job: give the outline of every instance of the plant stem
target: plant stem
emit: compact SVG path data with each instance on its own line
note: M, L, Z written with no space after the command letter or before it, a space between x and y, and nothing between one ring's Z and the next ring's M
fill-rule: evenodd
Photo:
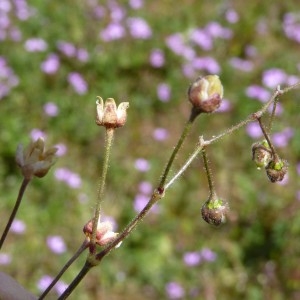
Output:
M93 250L93 254L95 254L96 248L95 246L96 242L96 235L98 222L100 218L101 203L102 203L105 185L107 172L109 164L110 151L111 149L113 138L114 132L114 128L106 128L105 143L105 150L104 159L103 163L102 174L98 191L96 206L95 211L93 222L92 236L91 239L91 247Z
M88 247L89 243L87 240L84 240L84 241L80 247L72 257L65 265L47 288L38 299L39 300L41 300L45 298L45 297L57 282L61 277L64 273L70 266L81 254L84 250Z
M177 143L172 153L165 169L161 178L158 189L162 191L163 191L165 183L171 167L178 152L183 144L184 141L188 134L195 119L194 113L192 109L192 111L190 117L184 128L180 138Z
M85 276L90 270L93 266L87 260L81 270L68 287L58 299L59 300L67 299L67 298L73 291Z
M24 178L21 185L17 199L12 212L9 219L7 224L3 232L0 242L0 249L1 249L4 242L8 233L12 223L15 217L21 202L26 188L30 181L30 179L26 178Z
M202 150L202 155L205 169L208 181L209 189L211 197L212 196L216 194L215 191L212 178L212 173L209 167L209 164L206 151L204 147Z

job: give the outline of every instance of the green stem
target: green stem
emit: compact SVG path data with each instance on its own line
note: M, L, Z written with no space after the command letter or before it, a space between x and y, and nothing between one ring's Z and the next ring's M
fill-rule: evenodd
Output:
M93 220L93 225L91 241L91 249L93 249L93 254L95 254L96 248L95 246L96 242L96 237L98 221L99 221L100 217L101 204L103 200L103 197L106 180L107 170L108 170L110 153L111 148L113 139L114 132L114 128L107 128L106 130L105 143L105 151L103 165L102 174L101 178L98 192L96 205L95 212Z
M38 299L39 300L40 300L44 299L53 287L65 272L70 266L81 254L84 250L88 247L89 243L87 240L85 240L80 247L72 257L65 265L47 288Z
M189 132L196 117L194 111L192 110L190 117L184 128L180 138L177 143L172 153L165 169L161 178L158 189L162 191L164 188L165 183L171 167L178 152L183 144L183 143Z
M58 299L58 300L62 300L67 299L67 298L73 291L75 289L85 276L90 270L93 266L87 261L86 260L85 264L81 270L68 287Z
M215 195L215 191L212 178L212 173L209 167L209 164L206 151L204 147L202 150L202 155L205 169L207 176L209 188L210 193L211 197L213 195Z
M21 185L17 199L12 212L9 219L7 224L2 235L0 242L0 249L1 249L8 233L12 223L15 217L21 202L26 188L30 181L30 179L26 178L24 178Z

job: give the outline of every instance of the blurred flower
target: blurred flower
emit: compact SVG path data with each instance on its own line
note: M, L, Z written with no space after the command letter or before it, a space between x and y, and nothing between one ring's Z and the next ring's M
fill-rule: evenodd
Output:
M246 131L249 136L254 139L257 139L263 136L260 125L256 122L251 122L246 125Z
M162 67L165 63L165 59L163 51L159 49L153 49L150 54L150 63L153 67L158 68Z
M47 102L44 106L44 111L48 116L53 117L58 115L59 111L58 107L57 106L54 102Z
M128 23L130 33L133 38L140 39L149 39L152 35L152 31L150 27L147 22L143 19L141 18L133 17L127 19L127 25Z
M57 254L61 254L65 252L66 252L67 249L64 241L62 237L57 235L53 236L51 236L47 237L47 244L50 250L55 253Z
M66 290L68 286L69 285L64 282L60 280L56 283L55 288L55 289L58 295L62 295L65 290Z
M38 129L34 128L36 129L32 129L30 133L31 140L36 140L40 138L46 139L47 136L42 130Z
M57 180L65 182L66 184L72 188L79 188L81 185L81 178L78 174L73 172L66 168L59 168L55 170L54 175Z
M148 161L146 159L140 158L138 159L136 159L135 164L134 163L136 169L141 172L146 172L150 169L150 165Z
M166 140L169 136L169 133L167 129L163 128L156 128L155 130L154 128L153 135L154 139L158 141L162 141Z
M110 1L109 3L108 1L108 5L110 9L110 16L112 21L114 22L118 22L124 19L126 13L125 9L121 6L117 4L118 3L114 1Z
M231 110L231 103L230 101L226 99L222 99L222 101L220 107L215 111L220 113L224 112L227 112Z
M282 104L279 102L276 103L275 115L278 116L282 114L284 109L283 108ZM268 107L269 114L270 112L271 114L273 110L273 106L272 105Z
M78 60L82 62L84 62L88 61L89 57L89 54L87 50L82 48L80 48L77 50L77 54L76 55Z
M58 50L66 56L69 57L74 57L76 53L76 47L71 43L63 41L59 41L58 40L57 45Z
M166 43L167 45L175 54L180 55L184 52L183 51L185 48L186 47L184 42L183 37L180 33L176 33L171 35L166 38Z
M57 144L55 146L57 149L56 155L59 157L65 155L67 151L67 146L65 144L61 143Z
M37 287L40 292L42 292L46 290L46 289L51 283L53 279L54 278L48 275L43 275L39 280L37 284Z
M297 163L296 169L297 171L297 173L300 177L300 163Z
M86 82L80 74L76 72L70 72L68 76L68 81L77 93L81 95L85 94L87 91L88 87Z
M284 16L282 25L285 34L288 38L297 42L300 43L300 19L299 14L293 13L286 13Z
M253 69L253 63L251 61L243 59L236 57L234 57L230 59L229 62L231 66L241 71L248 72L252 71Z
M246 94L248 97L257 99L262 102L266 102L270 99L271 95L271 94L269 91L262 87L258 85L250 85L246 90Z
M12 259L10 254L4 253L0 253L0 265L7 265L11 263Z
M196 28L197 29L193 29L190 33L190 40L200 47L204 50L211 50L213 47L213 40L211 37L204 29Z
M232 37L232 31L229 29L224 27L217 22L210 22L205 26L205 30L211 37L215 38L219 38L228 39Z
M119 23L110 23L107 27L100 32L100 36L103 41L108 42L114 40L120 39L124 37L125 35L125 30L123 26Z
M162 83L157 86L157 95L160 101L164 102L168 102L170 100L171 94L171 89L169 85L165 83Z
M57 150L54 146L46 151L45 148L45 144L44 139L40 138L34 142L31 142L25 150L23 147L23 145L19 144L16 153L16 163L21 169L23 176L27 179L31 179L34 175L40 178L45 176L48 172L51 167L55 162L55 154Z
M217 257L216 253L211 250L208 248L203 248L201 251L201 255L202 259L206 261L211 262L215 261Z
M45 61L44 60L41 64L41 69L44 73L49 74L53 74L57 72L60 66L60 62L58 57L57 55L52 53L53 54L49 54Z
M34 14L34 10L30 7L28 5L26 1L24 0L18 0L13 2L15 7L15 15L21 20L26 20L31 16Z
M17 234L21 234L25 232L26 230L26 225L23 221L16 219L15 218L12 224L10 229L12 233L13 232Z
M288 127L289 128L285 128L283 131L275 133L272 136L272 140L275 146L281 148L279 147L284 147L288 146L289 140L293 137L294 133L294 131L292 128Z
M167 295L169 299L179 299L184 297L185 296L185 292L183 288L179 283L175 282L169 282L166 286L165 288Z
M137 194L134 199L134 203L133 204L134 209L137 213L141 212L149 201L150 199L150 197L146 195L142 194ZM158 204L154 204L151 208L151 212L158 213L159 211L159 209Z
M230 23L237 23L239 20L239 16L237 12L233 9L228 9L226 12L225 16L227 21Z
M147 181L142 181L141 183L140 181L138 188L140 192L146 195L148 195L152 192L153 188L151 183ZM300 171L300 167L299 165L299 169Z
M42 39L40 38L32 38L25 41L25 46L24 44L25 49L29 52L40 52L45 51L48 47L47 43Z
M201 254L198 252L188 252L184 254L183 259L184 263L188 266L194 266L199 265L202 259Z
M144 3L143 4L143 0L129 0L129 4L131 8L135 9L139 9L143 7Z
M192 64L195 70L205 70L210 73L213 74L219 74L221 69L217 61L213 58L209 56L206 56L202 57L197 57L193 59Z
M115 102L113 98L109 98L104 102L102 98L98 96L97 98L96 105L97 112L96 119L96 124L99 126L103 126L107 128L116 128L124 126L126 122L127 116L127 112L125 111L129 108L129 103L127 102L121 102L117 107Z
M286 73L282 70L281 69L273 68L274 69L270 69L263 72L262 77L262 81L265 86L273 89L282 84L286 82L287 77Z
M7 95L8 95L12 87L18 85L19 81L18 77L15 75L13 70L8 66L5 58L1 56L0 57L0 100L6 96Z

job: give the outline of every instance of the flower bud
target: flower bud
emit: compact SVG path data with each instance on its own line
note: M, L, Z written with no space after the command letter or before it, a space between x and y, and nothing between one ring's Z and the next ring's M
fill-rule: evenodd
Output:
M220 107L223 95L223 87L221 81L217 75L208 75L203 77L199 77L194 83L192 83L188 91L189 100L192 104L194 109L199 113L203 112L204 113L210 113L216 111Z
M23 145L19 144L16 152L16 163L21 169L23 175L26 179L30 179L34 176L41 178L45 176L48 172L51 167L55 162L55 158L56 158L55 154L58 149L53 147L45 151L45 144L44 139L40 138L36 141L31 143L25 150L23 147Z
M257 167L257 169L265 168L268 165L272 158L272 153L268 144L266 140L262 140L264 141L258 142L252 145L252 159L255 163Z
M220 226L221 224L226 222L226 216L229 210L229 206L227 202L227 201L218 198L215 194L210 196L208 200L206 201L202 207L201 211L203 219L208 223L215 226Z
M288 168L288 164L286 160L279 159L275 159L275 160L270 161L266 168L265 167L267 175L271 182L276 182L281 181L283 180L285 175L287 172Z
M118 109L115 102L113 98L108 98L104 103L102 98L101 97L97 97L96 106L97 104L97 109L96 124L100 126L103 126L107 128L115 128L124 126L127 117L127 113L126 111L129 106L129 102L123 102L119 104Z

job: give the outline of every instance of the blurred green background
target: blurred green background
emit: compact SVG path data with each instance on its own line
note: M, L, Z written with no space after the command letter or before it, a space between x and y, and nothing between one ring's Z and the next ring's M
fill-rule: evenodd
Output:
M38 296L44 276L54 276L83 241L82 227L92 217L103 157L104 129L95 125L95 96L130 102L126 126L116 131L102 213L113 218L119 232L136 215L135 207L149 196L149 185L155 186L189 115L190 107L186 95L189 84L200 75L218 73L224 85L226 102L231 106L219 112L199 118L174 164L173 173L182 165L197 143L200 134L208 138L225 130L259 108L279 82L283 86L299 81L300 58L300 9L298 1L182 1L102 1L92 0L40 1L2 0L0 7L0 124L0 217L2 231L13 207L22 178L13 158L18 143L28 144L31 139L44 135L48 146L60 145L60 158L45 178L34 180L29 187L17 216L22 228L9 233L0 257L1 271L7 272L28 289ZM300 299L300 271L299 267L300 245L300 170L299 91L295 90L279 98L282 110L276 119L273 129L280 155L290 163L288 178L281 184L271 184L263 171L258 171L251 160L251 144L256 141L252 127L244 128L211 146L208 151L218 195L229 201L231 210L228 223L216 229L202 221L200 209L208 196L208 187L201 159L197 159L182 177L169 190L159 205L120 247L105 259L101 266L92 270L69 299ZM86 259L84 254L62 278L61 286L70 283ZM51 236L60 236L66 248L57 254L47 242ZM47 299L56 299L57 290Z

